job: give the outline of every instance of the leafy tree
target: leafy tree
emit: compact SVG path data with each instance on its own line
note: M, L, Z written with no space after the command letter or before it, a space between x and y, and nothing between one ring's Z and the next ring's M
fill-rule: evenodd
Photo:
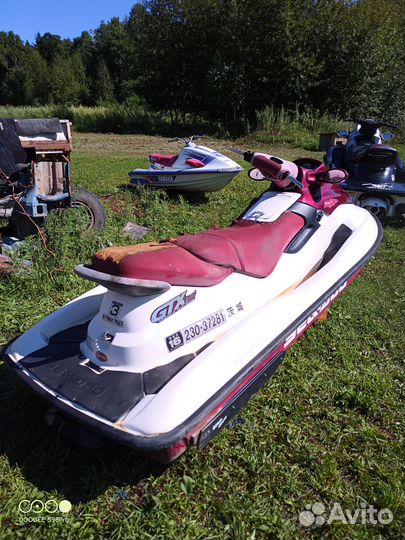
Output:
M102 58L98 60L96 68L93 86L93 98L96 103L106 102L110 102L114 101L114 87L105 61Z
M122 101L129 97L126 91L132 63L130 42L129 41L125 25L120 22L119 18L114 18L108 23L102 22L100 26L96 29L94 36L96 50L98 59L102 59L108 70L109 76L114 87L114 94L117 99Z
M50 90L50 102L57 104L68 105L76 105L80 103L84 90L78 71L79 70L76 57L68 58L57 56L54 59L49 71L49 78L48 82Z
M0 103L11 104L24 104L26 100L25 91L25 84L27 68L26 69L27 60L24 45L20 38L12 32L0 32Z
M37 49L41 55L46 61L49 64L53 63L57 56L62 57L68 57L72 50L72 42L68 39L61 39L60 36L52 34L48 32L41 36L38 32L37 36L36 34L35 45Z
M127 19L122 22L117 18L104 22L94 31L85 32L71 41L50 33L37 34L35 44L24 43L12 32L0 32L0 103L19 104L31 103L94 104L102 102L115 102L139 111L146 106L170 115L173 122L183 122L186 117L204 118L213 123L219 122L236 135L254 125L257 111L271 106L332 113L344 117L359 114L386 118L395 122L404 115L405 91L405 0L242 0L143 0L134 5Z
M47 104L50 100L49 72L49 68L46 62L36 48L28 47L26 49L27 58L25 84L25 104Z

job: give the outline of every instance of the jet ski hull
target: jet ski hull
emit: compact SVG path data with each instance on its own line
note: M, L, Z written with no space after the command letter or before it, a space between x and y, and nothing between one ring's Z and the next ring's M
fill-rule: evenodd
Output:
M166 170L153 171L147 170L135 170L130 172L130 183L134 185L148 185L154 187L159 187L171 190L195 192L212 192L220 190L227 186L235 176L241 172L244 168L240 167L233 170L217 170L209 171L197 169L193 171L175 170L170 171Z
M357 240L357 244L336 246L336 253L330 252L315 274L305 280L293 290L282 295L250 314L212 343L208 343L193 359L182 359L183 365L159 390L159 380L151 388L151 393L145 403L141 400L124 416L119 409L107 413L102 403L97 407L97 400L105 400L106 395L89 380L72 374L71 394L64 389L64 396L58 392L58 379L64 381L70 376L60 357L54 364L52 383L35 374L21 352L25 348L18 339L6 349L5 360L31 388L62 412L95 431L148 454L151 458L165 462L173 461L190 446L197 445L202 448L223 428L248 400L275 372L285 353L314 322L318 320L336 298L348 287L377 248L382 236L381 225L367 213L367 229ZM92 304L88 311L89 321L97 309L98 297L105 293L103 286L86 293ZM81 401L80 388L91 394L85 403ZM202 381L206 381L205 395L197 396ZM126 383L133 387L139 382L129 380L135 373L127 374ZM122 398L127 397L121 380L115 388L120 388ZM352 260L352 252L356 249L359 254L357 260ZM359 252L358 247L364 244L366 237L369 243ZM117 393L111 388L109 400ZM130 408L131 404L125 403L122 410ZM72 355L72 351L66 349L65 356ZM84 333L75 338L78 344ZM171 419L165 419L162 410ZM80 309L82 319L78 323L85 323ZM145 375L142 389L145 390ZM346 258L351 257L351 265ZM42 359L39 353L36 360ZM64 309L73 309L67 305Z

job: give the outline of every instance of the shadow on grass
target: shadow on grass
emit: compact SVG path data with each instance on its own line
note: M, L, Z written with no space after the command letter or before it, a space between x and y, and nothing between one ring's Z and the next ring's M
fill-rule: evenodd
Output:
M395 216L389 219L388 220L386 224L383 226L388 226L396 230L403 229L405 228L405 215L398 215L400 216Z
M17 377L5 364L0 364L0 451L8 457L11 468L20 468L26 480L34 485L40 490L57 492L72 503L88 502L96 498L111 486L135 485L145 478L162 475L167 466L155 463L127 448L109 441L102 448L89 450L68 441L46 425L43 416L49 406L41 400L28 388Z
M208 197L207 193L200 191L191 192L187 191L182 191L171 189L165 189L164 187L160 187L144 186L144 189L151 190L157 190L166 193L168 198L170 202L177 203L181 197L185 200L192 205L196 206L208 203ZM129 184L121 184L117 186L120 191L127 193L134 194L137 188Z

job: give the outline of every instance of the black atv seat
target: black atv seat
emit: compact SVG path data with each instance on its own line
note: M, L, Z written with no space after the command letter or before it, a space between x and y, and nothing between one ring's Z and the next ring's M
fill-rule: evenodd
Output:
M25 151L22 146L16 128L14 119L4 118L0 118L0 169L8 176L15 172L17 164L23 164L27 162L27 156Z
M33 119L15 120L16 128L18 135L26 137L34 137L39 135L60 133L63 132L62 126L58 118L53 118L49 119Z

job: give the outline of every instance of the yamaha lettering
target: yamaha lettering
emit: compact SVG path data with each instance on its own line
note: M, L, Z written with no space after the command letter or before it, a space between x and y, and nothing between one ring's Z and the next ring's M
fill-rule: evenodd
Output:
M172 299L159 307L153 311L150 318L151 322L155 323L159 323L161 322L181 309L191 302L195 300L197 291L196 290L189 295L187 295L187 289Z

